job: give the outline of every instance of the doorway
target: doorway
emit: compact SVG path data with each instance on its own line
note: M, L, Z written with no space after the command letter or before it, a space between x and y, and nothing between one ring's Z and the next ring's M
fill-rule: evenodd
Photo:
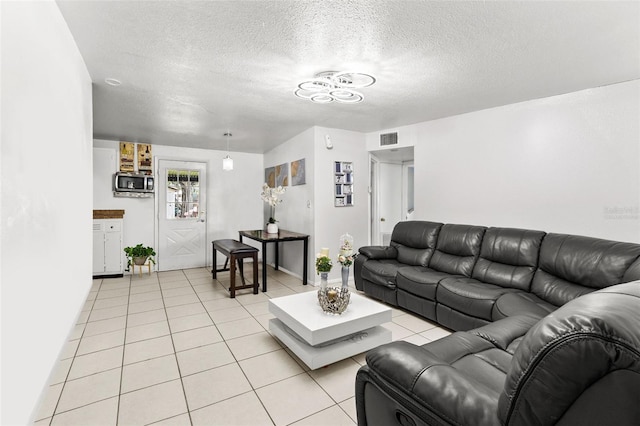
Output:
M390 240L393 229L398 222L413 219L414 213L414 174L413 147L405 147L370 152L369 188L370 196L369 220L370 228L370 245L388 245Z
M206 266L206 181L206 163L189 161L159 160L158 168L159 174L157 178L158 186L158 203L157 207L158 229L158 246L157 265L158 271L163 271L201 267Z

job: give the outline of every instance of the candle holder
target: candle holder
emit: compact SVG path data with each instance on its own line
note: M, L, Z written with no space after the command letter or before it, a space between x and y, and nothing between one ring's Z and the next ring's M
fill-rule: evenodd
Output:
M350 292L347 288L333 287L326 287L318 290L318 300L320 305L324 312L336 315L342 314L346 309L350 301Z

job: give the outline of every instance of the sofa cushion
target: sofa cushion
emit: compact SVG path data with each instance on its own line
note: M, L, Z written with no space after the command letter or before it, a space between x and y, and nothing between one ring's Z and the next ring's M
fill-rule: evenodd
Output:
M512 366L507 375L499 403L499 416L502 424L530 424L534 418L536 424L555 424L560 421L564 424L636 424L640 415L637 393L640 380L640 335L637 325L640 321L640 311L637 304L640 299L640 281L614 286L583 296L568 303L535 324L524 337L514 354ZM620 413L620 407L629 407ZM609 407L619 409L610 412Z
M439 232L443 224L434 222L422 221L403 221L396 224L392 233L391 240L402 245L415 248L421 248L426 249L435 247Z
M487 229L483 238L480 254L473 270L472 277L480 281L497 285L502 287L515 288L528 291L536 269L540 247L546 232L513 228L498 228L494 227Z
M442 225L441 223L422 221L406 221L397 223L394 229L391 238L390 246L396 249L397 253L397 260L402 263L409 265L420 266L427 266L435 248L439 231Z
M571 300L595 290L623 282L628 276L627 271L640 257L640 245L581 236L561 234L547 234L542 243L538 269L534 277L530 291L547 302L560 307Z
M512 292L501 295L496 302L494 306L491 319L494 321L504 318L523 314L530 315L537 318L541 318L556 310L557 307L545 301L530 293L524 292Z
M395 247L385 246L365 246L359 248L359 253L364 255L369 259L377 260L380 259L396 259L398 253Z
M396 276L398 269L406 265L402 264L395 260L370 260L364 263L362 267L362 278L374 284L395 288L396 284Z
M406 291L412 294L432 300L436 301L436 290L438 282L444 278L451 276L449 274L422 267L404 267L399 269L396 278L396 284L398 288Z
M474 265L479 254L482 240L486 227L478 226L451 224L444 224L440 230L437 241L436 248L429 263L429 268L442 272L446 272L453 275L471 276Z
M515 350L514 341L518 341L535 322L525 317L511 317L498 324L491 324L469 332L459 332L422 346L416 346L408 342L398 341L378 347L368 352L366 358L367 364L358 371L356 378L356 400L359 418L363 424L430 424L499 425L496 413L498 400L512 357L510 350ZM386 401L372 398L376 392L364 387L366 382L380 388L387 395L393 395L399 401L415 401L412 407L419 417L418 421L403 423L388 415L389 409L384 405ZM392 415L404 409L392 410ZM381 405L384 412L376 413ZM373 407L365 407L369 403Z
M506 293L518 291L519 290L506 288L478 281L471 278L457 277L450 277L440 281L437 288L437 302L453 309L474 317L486 320L492 320L492 313L494 305L500 296Z

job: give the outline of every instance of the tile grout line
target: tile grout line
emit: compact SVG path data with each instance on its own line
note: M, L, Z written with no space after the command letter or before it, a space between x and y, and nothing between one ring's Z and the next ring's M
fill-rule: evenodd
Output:
M165 304L162 284L160 281L160 275L158 275L158 279L162 298L162 303L164 308L167 324L169 331L169 336L170 336L173 349L173 353L176 364L184 398L190 425L193 425L193 421L191 415L191 411L190 409L182 374L180 364L178 360L177 351L175 345L173 334L170 323L166 305ZM190 287L191 284L184 270L180 270L189 283ZM178 414L172 417L178 416L182 414ZM165 419L161 419L160 421Z
M274 420L257 393L255 388L242 368L238 359L229 346L227 340L218 328L210 313L201 301L206 312L216 328L229 352L233 358L235 363L245 378L251 389L251 390L239 395L242 395L249 392L253 393L263 408L264 411L275 426L276 422ZM257 322L254 316L245 308L243 304L236 300L236 301L250 316L253 319ZM214 405L223 401L240 396L236 395L208 405L207 406ZM215 281L212 276L210 277L216 285L222 285L218 279L215 279ZM258 322L263 329L265 328ZM217 267L214 264L212 268ZM200 297L198 294L198 298L200 301ZM203 406L198 409L204 408ZM257 334L256 332L251 334ZM243 335L238 337L244 337Z
M125 318L125 324L123 340L123 346L121 362L120 375L120 380L118 392L118 401L116 411L116 416L115 420L116 422L116 426L119 424L119 417L121 401L122 389L122 384L124 372L124 366L126 347L126 342L129 311L131 293L132 281L132 274L129 278L129 289L127 301L127 306Z
M78 339L78 345L75 349L74 353L72 357L70 357L72 360L64 380L62 383L62 387L59 394L49 422L50 426L53 422L54 418L57 414L57 410L68 380L68 378L74 363L84 335L88 321L90 317L98 295L101 289L105 279L100 279L100 283L96 292L96 298L92 300L91 306L87 320L84 324L82 333ZM68 340L65 343L66 346L69 342ZM78 325L77 322L74 327ZM89 300L85 300L85 302Z

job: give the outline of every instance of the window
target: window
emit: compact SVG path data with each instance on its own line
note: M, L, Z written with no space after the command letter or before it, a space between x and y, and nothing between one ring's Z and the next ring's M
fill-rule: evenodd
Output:
M167 170L167 204L166 209L167 219L197 218L199 213L199 201L200 197L199 174L199 170Z

